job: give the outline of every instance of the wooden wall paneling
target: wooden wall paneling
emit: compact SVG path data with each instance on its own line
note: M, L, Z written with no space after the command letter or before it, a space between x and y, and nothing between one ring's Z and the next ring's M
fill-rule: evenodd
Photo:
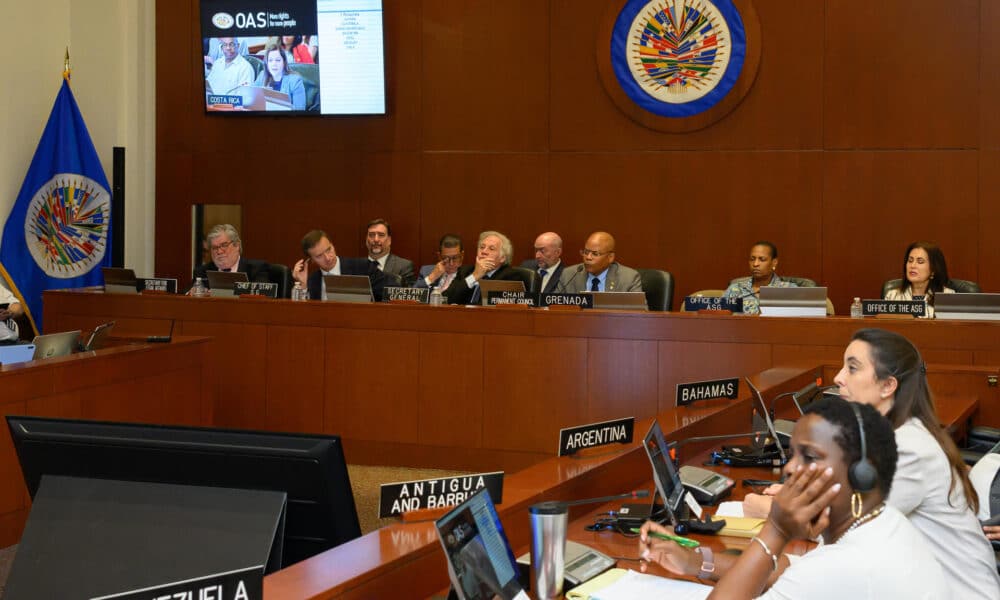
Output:
M1000 80L994 75L1000 71L1000 40L994 33L1000 25L1000 3L985 1L980 3L979 34L978 38L979 46L979 145L980 149L1000 150L1000 116L996 109L1000 102Z
M193 321L187 321L184 328L184 334L214 337L219 339L208 358L206 367L212 378L210 394L215 400L214 412L215 424L222 427L254 429L265 428L266 420L265 396L266 390L266 358L265 350L267 338L266 327L262 325Z
M265 423L267 430L318 433L323 433L324 411L324 395L328 365L326 361L324 331L316 327L299 327L269 326L267 330Z
M979 165L978 214L978 269L976 273L969 269L963 269L980 284L984 292L1000 292L1000 248L996 236L1000 228L1000 153L995 144L993 148L978 151ZM992 107L986 112L997 112ZM953 268L949 261L949 269ZM1000 93L997 100L1000 102Z
M963 279L975 279L977 271L978 234L977 155L975 151L890 151L828 153L824 154L823 250L823 269L830 296L841 313L845 313L853 296L879 297L884 280L900 277L903 253L909 243L916 240L932 240L940 245L946 257L950 276Z
M416 423L420 444L469 448L480 448L483 444L484 413L483 406L484 337L480 335L462 335L430 333L422 332L419 336L419 373L414 391L417 396L416 403L420 407Z
M826 52L822 62L824 89L823 103L825 148L969 148L978 145L979 61L969 59L980 54L979 0L957 0L949 3L945 14L934 0L889 0L859 4L850 0L826 0L825 31ZM929 51L929 35L933 36L933 51Z
M191 240L192 234L192 204L207 202L201 190L201 181L196 185L193 176L193 159L192 154L160 149L171 145L171 139L179 140L184 138L173 138L165 132L183 122L182 116L158 109L158 115L165 113L169 115L170 123L157 127L156 190L155 223L157 222L155 244L155 275L166 277L176 277L180 288L185 290L191 281L193 260Z
M389 153L372 153L364 155L361 166L360 204L359 208L360 224L355 235L364 240L366 222L378 218L385 218L392 227L392 241L391 252L413 261L417 270L421 264L436 262L436 245L421 247L421 156L414 152L393 152ZM364 249L360 255L367 255Z
M72 390L57 394L41 395L28 400L26 406L27 413L33 416L78 419L83 418L83 412L84 392L80 390Z
M419 335L414 332L366 330L326 329L324 360L326 366L323 432L342 435L345 439L374 440L388 442L413 443L418 441L417 429L418 407L412 395L418 381Z
M641 151L675 149L701 150L764 148L768 149L819 148L821 143L822 95L822 70L817 68L823 53L823 3L785 0L754 3L761 25L763 43L760 68L753 86L740 105L720 121L702 130L685 134L664 134L646 128L630 119L615 106L598 77L597 59L593 50L601 24L609 12L616 13L625 3L610 3L603 0L552 0L551 93L550 112L553 150L593 151L598 150ZM571 36L566 24L566 15L572 15Z
M422 143L426 150L538 151L548 150L549 65L546 59L550 42L549 3L535 0L509 0L505 2L455 2L451 0L423 0L422 75L421 113L423 118Z
M842 360L846 341L844 345L822 346L803 344L775 344L772 348L772 356L773 364L783 364L792 360L801 360L811 359L819 363L839 364Z
M533 214L548 215L548 156L544 154L438 153L425 153L423 157L421 185L421 238L420 249L421 263L429 263L440 237L445 233L455 233L462 237L466 253L465 264L472 264L475 259L478 236L483 230L497 230L511 238L514 246L514 265L533 255L533 242L538 233Z
M766 344L745 344L735 343L727 344L696 342L681 342L659 341L658 346L660 359L659 364L659 400L657 412L666 411L676 406L676 386L680 383L745 376L768 368L775 364L772 360L770 346ZM745 383L741 381L741 388L745 387Z
M595 422L633 416L638 419L653 417L657 412L658 399L657 388L659 356L656 342L645 341L592 339L588 341L587 366L588 395L584 418L585 422Z
M585 423L588 382L584 374L587 368L587 340L580 338L542 338L527 336L493 336L484 339L484 373L483 377L484 411L484 447L496 449L515 449L556 453L559 429Z

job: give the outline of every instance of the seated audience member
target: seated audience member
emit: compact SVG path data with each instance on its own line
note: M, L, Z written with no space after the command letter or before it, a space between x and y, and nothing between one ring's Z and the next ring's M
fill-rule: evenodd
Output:
M276 46L267 46L264 51L265 59L265 68L253 83L257 86L264 87L289 95L293 110L305 110L305 90L303 80L301 76L292 72L288 66L284 50Z
M604 232L595 232L588 237L584 249L579 250L584 263L563 269L556 291L562 293L576 293L596 291L603 292L643 292L639 273L635 270L615 262L615 239L611 234Z
M204 60L206 67L206 74L216 60L225 57L221 45L219 38L208 38L204 44L205 53ZM248 46L245 38L237 38L237 53L245 57L248 53Z
M364 258L343 258L337 256L334 246L323 230L312 230L302 238L301 247L305 257L296 262L292 270L292 279L308 290L310 300L327 300L324 275L363 275L369 277L375 301L381 301L386 281L384 274ZM311 260L319 268L312 273L308 273L308 264Z
M20 318L24 313L22 305L15 295L0 282L0 305L7 305L6 308L0 308L0 345L4 345L15 344L19 342L19 329L15 319Z
M937 245L930 242L914 242L908 246L904 255L901 280L898 287L888 290L885 295L885 300L911 300L922 297L925 302L925 318L933 318L934 312L933 306L935 293L952 293L956 291L946 286L950 282L943 253Z
M1000 586L993 553L976 516L979 499L968 477L967 469L957 448L937 416L926 376L926 367L917 349L903 336L885 330L870 328L857 331L845 351L843 367L834 380L842 397L853 402L870 405L886 417L894 429L898 453L895 475L887 502L907 517L920 532L951 583L951 598L1000 599ZM768 496L748 495L744 501L745 513L751 517L767 511Z
M255 78L254 68L239 52L240 43L236 38L224 37L218 39L222 51L223 57L214 61L206 79L209 85L211 93L218 94L228 94L242 86L252 85Z
M692 549L652 537L651 533L668 533L662 526L648 521L641 529L639 548L641 557L679 575L717 581L708 599L799 599L820 600L908 598L929 600L954 597L953 581L947 581L919 530L887 501L896 466L896 448L891 425L870 406L853 404L836 397L826 397L810 405L793 430L791 443L792 457L784 469L787 480L775 497L762 530L738 557L714 553L704 547ZM782 552L792 539L813 539L818 533L825 543L800 557L790 557ZM869 477L858 476L858 462L865 460Z
M391 253L391 245L392 241L391 228L388 222L383 219L376 219L368 223L366 230L366 246L368 250L368 259L376 264L377 268L383 272L398 275L402 281L401 285L405 287L412 287L416 281L413 262Z
M203 264L195 268L193 274L194 278L201 277L206 287L210 286L207 276L207 271L213 270L229 272L245 272L249 281L265 283L269 281L269 264L263 261L243 258L241 239L236 229L231 224L221 224L212 228L206 236L206 242L213 262Z
M798 287L795 283L782 280L775 272L778 264L778 251L775 245L766 241L759 241L751 247L749 263L751 275L734 281L725 291L724 297L734 299L743 298L743 314L759 314L759 289L764 286L781 287Z
M460 237L452 234L446 234L440 239L438 255L439 261L435 264L422 266L414 287L421 288L436 288L443 293L453 281L464 258L464 247Z
M562 274L564 270L564 265L561 260L563 242L560 236L552 231L538 235L534 243L534 259L522 262L522 267L530 268L538 273L541 283L541 293L551 293L556 291Z
M287 54L289 62L296 63L313 64L315 61L309 46L303 43L303 36L298 35L296 36L282 36L282 43Z
M443 293L449 304L481 304L479 281L484 279L491 280L512 280L523 281L526 290L531 282L524 274L517 272L509 265L513 252L512 243L508 237L496 231L485 231L480 234L475 264L460 267L454 280Z

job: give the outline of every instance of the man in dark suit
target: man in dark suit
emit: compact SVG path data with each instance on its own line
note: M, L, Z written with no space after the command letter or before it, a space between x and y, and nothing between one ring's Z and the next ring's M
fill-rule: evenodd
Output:
M303 237L301 244L303 252L306 257L297 261L292 270L292 279L308 290L310 299L317 300L326 300L324 275L364 275L369 277L375 301L381 301L388 278L370 262L362 258L346 258L338 257L333 245L323 230L312 230ZM319 267L312 273L308 274L308 264L311 260Z
M213 261L198 266L194 269L193 278L202 278L205 287L209 286L207 272L211 270L231 272L245 272L249 281L265 283L269 281L269 264L263 261L243 258L241 238L235 227L229 224L220 224L212 228L206 236L207 244Z
M477 256L475 264L459 268L455 279L443 293L449 304L479 304L481 299L479 280L510 280L523 281L526 290L530 285L530 278L509 265L513 252L512 243L508 237L496 231L484 231L479 237Z
M564 266L561 260L563 242L560 236L553 232L547 232L538 236L534 243L535 259L524 261L521 266L535 270L539 276L542 293L552 293L556 291Z
M365 242L368 250L368 260L376 264L378 269L383 272L398 275L401 280L402 287L412 287L416 281L416 277L413 262L391 253L391 227L385 219L376 219L368 223Z
M455 278L458 270L464 258L464 247L459 236L452 234L446 234L440 239L438 255L439 261L435 264L422 266L414 288L421 288L437 287L442 292L447 289Z
M639 273L635 270L615 262L615 241L611 234L604 232L595 232L590 236L581 252L583 263L566 269L562 274L557 291L561 293L577 293L594 291L607 292L643 292Z

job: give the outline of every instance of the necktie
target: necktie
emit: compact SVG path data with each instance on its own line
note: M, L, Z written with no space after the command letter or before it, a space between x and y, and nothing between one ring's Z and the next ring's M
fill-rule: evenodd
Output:
M600 291L599 288L599 283L600 281L598 277L594 277L592 280L591 285L591 291L596 292Z
M481 297L480 290L480 286L476 285L471 298L470 303L474 305L480 304Z
M231 272L231 268L225 268L221 270L224 272Z
M540 269L539 272L540 277L543 279L547 276L548 272L548 271L544 269Z
M369 260L370 264L370 267L375 269L377 270L381 270L379 262L374 260Z

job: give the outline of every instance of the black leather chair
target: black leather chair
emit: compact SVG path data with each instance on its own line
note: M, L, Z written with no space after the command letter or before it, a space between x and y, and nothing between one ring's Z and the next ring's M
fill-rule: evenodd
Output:
M257 77L259 77L265 66L263 61L257 57L252 55L245 55L244 57L250 64L253 68L255 81Z
M670 311L672 304L674 289L674 281L671 273L656 269L645 269L639 268L639 272L643 289L646 295L647 304L650 311Z
M269 265L268 278L269 282L274 283L278 285L277 298L290 298L292 286L292 281L291 272L287 266L282 264L275 264L273 263Z
M794 283L799 287L817 287L817 282L809 278L800 277L794 276L782 275L778 274L782 280ZM741 277L730 280L730 286L741 279L746 279L746 277Z
M530 294L539 294L541 287L541 279L537 272L529 268L517 266L511 266L512 271L521 275L523 280L526 281L526 291Z
M981 289L978 283L969 280L955 279L951 279L946 287L954 289L958 293L980 293ZM897 278L886 281L883 285L881 298L884 298L887 293L890 289L896 288L900 285L901 279Z
M303 79L305 95L305 106L307 111L319 112L319 69L318 64L298 63L288 65L291 71L300 75Z

